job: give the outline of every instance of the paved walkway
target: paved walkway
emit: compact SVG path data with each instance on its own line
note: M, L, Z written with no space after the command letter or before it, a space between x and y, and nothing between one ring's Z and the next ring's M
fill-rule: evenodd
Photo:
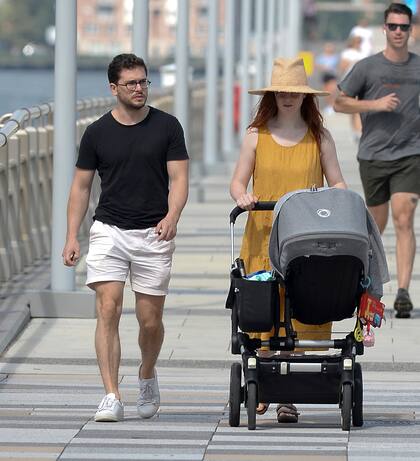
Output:
M204 178L205 203L190 200L180 224L171 288L165 310L166 336L158 366L162 403L158 416L148 421L140 421L136 415L138 351L137 346L137 324L133 308L134 298L127 287L121 330L122 348L121 387L126 414L124 423L94 424L92 417L103 394L93 347L95 320L59 319L33 319L0 359L0 459L39 460L135 460L202 460L211 461L262 460L314 460L343 461L397 459L418 460L420 451L420 313L420 257L416 262L411 292L416 309L411 320L394 319L392 308L393 297L396 290L394 236L392 225L383 237L393 280L386 286L387 322L376 334L376 345L360 358L364 372L365 426L346 432L341 431L339 408L329 405L300 405L301 416L297 425L280 425L275 422L274 407L257 420L257 431L249 432L246 427L246 413L243 409L241 428L229 428L227 406L230 362L239 359L230 354L230 318L224 306L229 280L230 246L228 227L228 215L233 205L228 195L228 184L232 165L226 165L227 173ZM327 116L327 123L336 139L341 163L350 188L360 192L354 145L349 137L347 116L342 115ZM335 325L335 331L349 331L353 322L345 321ZM81 287L85 276L81 263L77 276ZM239 218L237 230L239 235L245 219ZM420 218L417 214L417 235L419 235Z

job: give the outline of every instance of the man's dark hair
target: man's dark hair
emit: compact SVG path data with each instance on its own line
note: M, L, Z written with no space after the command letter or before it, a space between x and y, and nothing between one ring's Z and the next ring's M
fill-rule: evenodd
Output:
M388 16L388 15L392 13L397 14L403 14L408 16L410 22L411 24L412 16L412 11L407 5L400 3L391 3L384 13L384 21L386 24Z
M143 59L131 53L124 53L118 55L114 57L108 67L108 77L109 83L117 83L120 76L121 71L124 69L132 69L137 67L141 67L145 69L146 76L148 72L147 67Z

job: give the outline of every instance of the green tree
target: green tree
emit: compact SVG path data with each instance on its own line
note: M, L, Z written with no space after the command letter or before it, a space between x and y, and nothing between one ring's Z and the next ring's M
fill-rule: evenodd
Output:
M27 42L34 42L40 44L45 44L45 28L55 23L55 0L2 0L0 3L0 44L2 48L10 51L14 49L21 49Z

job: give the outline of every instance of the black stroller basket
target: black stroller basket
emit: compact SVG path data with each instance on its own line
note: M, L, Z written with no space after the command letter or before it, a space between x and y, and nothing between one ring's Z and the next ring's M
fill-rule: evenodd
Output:
M258 402L307 403L338 403L342 413L342 430L349 430L351 418L354 426L363 425L362 400L363 389L361 368L354 356L363 354L363 344L356 341L352 331L342 339L321 340L299 339L293 327L292 318L306 324L316 325L351 317L359 306L362 289L360 282L364 277L363 263L356 257L349 255L328 256L308 255L297 257L291 261L284 276L273 270L275 280L259 281L245 279L241 259L235 259L234 248L234 226L237 217L246 210L237 207L230 212L231 252L231 282L226 307L232 310L231 319L231 352L242 356L242 363L233 363L231 370L229 405L229 424L237 427L240 423L240 407L243 402L247 408L248 429L256 429L256 408ZM275 354L275 351L294 351L298 348L311 349L339 349L342 353L329 355ZM259 202L252 211L273 210L277 202ZM284 319L279 316L280 297L278 289L282 286L285 291ZM249 332L271 332L270 339L250 338ZM274 351L271 357L257 355L261 346ZM245 383L241 385L242 369Z

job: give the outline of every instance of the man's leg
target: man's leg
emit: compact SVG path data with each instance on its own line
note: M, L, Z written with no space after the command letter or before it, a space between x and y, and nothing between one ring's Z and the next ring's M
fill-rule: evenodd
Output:
M384 232L388 220L389 210L389 204L390 203L386 202L385 203L375 206L369 206L368 208L374 219L376 223L381 234Z
M95 345L98 362L106 394L114 393L116 398L120 399L118 387L118 372L120 363L121 353L120 341L118 328L122 310L124 282L111 281L107 282L98 282L91 285L91 288L95 290L96 296L97 325L95 335Z
M391 202L392 216L396 233L396 253L397 269L398 287L408 290L411 278L416 248L416 242L414 230L414 216L418 200L417 194L399 192L392 195Z
M383 162L376 162L363 160L359 159L359 170L366 203L371 214L381 234L384 232L388 221L389 211L390 189L390 176L389 167L384 168Z
M141 366L139 370L139 382L140 394L137 403L137 409L138 413L141 418L149 418L156 414L160 405L160 396L157 376L155 367L160 351L164 336L164 329L162 320L163 308L165 297L164 295L150 295L136 292L136 313L140 328L139 335L139 343L142 359Z
M165 296L157 296L140 293L136 293L136 313L140 328L138 340L141 352L142 360L142 364L139 373L139 377L143 379L154 378L154 368L158 358L164 337L164 328L162 319Z

